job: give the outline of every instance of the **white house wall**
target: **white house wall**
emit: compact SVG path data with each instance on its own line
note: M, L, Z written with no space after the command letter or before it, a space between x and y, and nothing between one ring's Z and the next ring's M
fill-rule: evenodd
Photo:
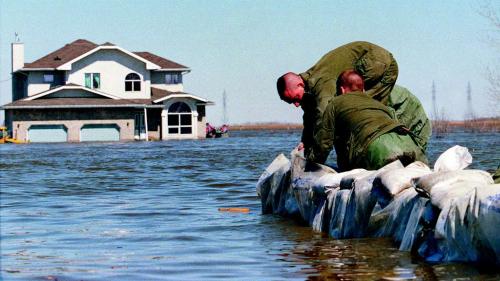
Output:
M183 85L182 83L178 84L165 84L165 76L166 72L159 71L157 72L152 72L151 75L151 84L153 87L173 92L183 92L184 90Z
M28 76L27 82L28 84L27 88L28 96L32 96L42 92L50 89L50 83L44 83L43 78L44 73L45 72L42 71L38 72L30 72Z
M102 98L104 97L93 93L91 93L83 90L71 89L65 89L51 94L46 97L55 98L79 98L83 97L88 98Z
M200 124L198 122L198 114L197 110L196 101L192 99L177 98L173 98L164 102L164 109L161 114L162 118L162 122L161 123L163 135L162 138L163 140L174 139L194 139L204 137L204 133L201 137L199 134L199 128ZM168 110L170 106L177 102L181 102L185 103L191 108L192 118L191 122L192 126L192 134L178 135L168 135L168 123L166 118L168 118Z
M100 73L100 87L98 90L112 95L127 99L145 99L150 98L150 71L146 69L145 63L134 58L118 50L100 50L74 63L68 77L67 83L72 83L85 86L85 73ZM125 76L130 73L137 73L141 78L141 91L133 92L125 92Z

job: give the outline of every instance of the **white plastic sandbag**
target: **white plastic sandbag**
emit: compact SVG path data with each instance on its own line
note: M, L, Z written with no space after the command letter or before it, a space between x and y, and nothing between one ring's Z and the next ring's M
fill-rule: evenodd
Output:
M262 211L264 214L269 213L280 213L280 204L284 208L283 203L279 204L284 200L281 199L286 199L282 194L286 194L285 189L288 188L288 183L287 178L289 174L291 163L283 154L279 154L265 170L258 180L256 189L258 195L261 199L262 207Z
M441 254L441 261L477 261L492 264L500 264L500 237L498 233L500 225L500 184L491 185L483 186L469 190L461 196L455 197L447 202L439 216L437 221L435 230L438 243L437 244Z
M342 238L360 238L365 236L371 214L376 203L376 199L371 192L373 184L373 180L381 173L395 169L402 168L403 166L399 160L397 160L388 164L376 171L370 171L358 174L353 178L346 210L343 227L342 228ZM345 177L342 182L350 182L349 177Z
M381 173L374 179L373 184L372 193L377 199L377 201L381 206L383 208L388 205L397 194L410 187L412 187L412 180L431 173L432 172L428 166L421 162L417 161L405 167L386 171Z
M312 225L315 217L326 199L326 189L325 184L328 184L323 180L319 181L325 174L336 174L336 171L329 167L314 163L309 163L299 154L294 151L292 153L291 182L291 188L293 191L302 219L310 225Z
M434 165L434 171L452 171L461 170L469 166L472 162L472 157L467 148L457 145L455 145L447 150L439 156Z

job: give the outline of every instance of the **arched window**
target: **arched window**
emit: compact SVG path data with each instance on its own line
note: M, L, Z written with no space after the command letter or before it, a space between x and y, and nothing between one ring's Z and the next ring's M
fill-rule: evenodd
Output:
M192 134L192 113L190 107L186 103L182 102L176 102L171 105L168 110L168 134Z
M141 81L140 76L136 73L129 73L125 78L125 91L140 91L141 89Z

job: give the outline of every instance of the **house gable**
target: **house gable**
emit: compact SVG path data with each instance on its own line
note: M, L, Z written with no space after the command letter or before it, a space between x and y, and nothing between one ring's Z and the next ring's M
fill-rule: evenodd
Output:
M200 97L188 93L180 92L171 92L166 90L153 87L151 88L152 92L152 100L153 104L157 104L162 103L166 104L170 102L170 100L174 99L177 100L187 100L185 99L192 100L198 104L213 105L214 103L213 102Z
M147 60L142 57L137 55L122 48L111 44L110 43L106 43L95 48L69 61L57 67L57 70L71 70L72 68L72 64L88 56L92 55L92 54L101 50L116 50L121 52L133 58L142 62L146 64L146 69L150 70L154 70L162 68L161 67Z
M115 96L126 99L150 99L151 71L147 70L144 62L131 57L121 51L113 49L101 49L73 63L72 70L68 71L67 82L94 88L101 92L109 93ZM136 77L134 81L138 81L138 85L132 89L126 87L126 82L128 74ZM97 87L94 87L93 82L87 80L93 80L97 74L99 82Z

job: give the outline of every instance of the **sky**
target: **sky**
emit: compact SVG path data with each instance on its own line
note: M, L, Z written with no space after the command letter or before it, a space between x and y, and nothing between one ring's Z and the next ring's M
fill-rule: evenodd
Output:
M494 28L479 12L479 5L489 0L397 1L390 0L370 1L280 1L276 0L228 1L213 0L159 1L146 0L138 1L93 0L13 1L0 0L0 104L11 102L11 56L10 43L14 41L16 31L25 47L25 62L31 62L77 39L85 39L98 44L109 42L131 51L148 51L191 68L191 72L184 76L184 91L211 100L216 105L207 107L207 120L217 125L223 122L223 91L227 96L226 118L230 124L262 122L282 122L301 123L302 110L280 101L276 91L276 79L286 71L303 72L316 63L328 51L352 41L368 41L388 49L397 60L399 68L398 84L407 88L419 98L429 115L432 110L431 87L435 82L437 108L443 111L449 119L462 120L467 110L467 83L471 85L474 115L481 117L500 116L500 109L493 107L485 77L488 68L500 68L500 52L489 44ZM492 1L493 9L500 15L500 1Z

